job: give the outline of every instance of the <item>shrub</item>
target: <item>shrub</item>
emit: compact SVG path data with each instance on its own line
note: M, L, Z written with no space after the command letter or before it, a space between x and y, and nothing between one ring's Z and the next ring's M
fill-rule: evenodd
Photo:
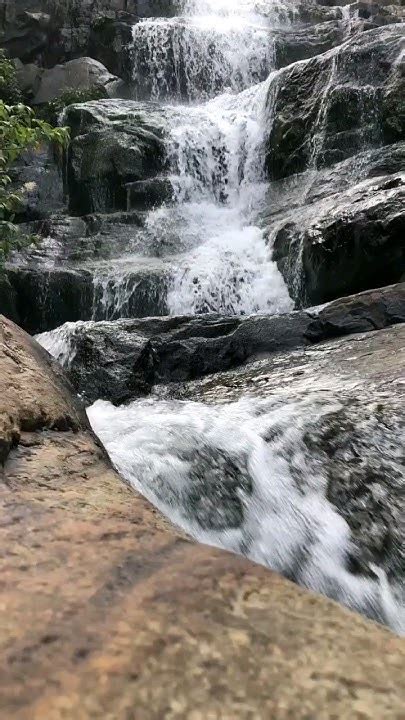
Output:
M18 82L17 77L16 69L13 62L6 57L4 51L0 49L0 101L11 104L15 104L21 102L21 93Z
M57 126L59 118L64 109L70 105L75 104L88 102L93 100L106 99L108 96L107 92L103 86L95 86L94 88L82 89L67 88L60 97L48 103L42 107L40 113L42 118L51 124Z

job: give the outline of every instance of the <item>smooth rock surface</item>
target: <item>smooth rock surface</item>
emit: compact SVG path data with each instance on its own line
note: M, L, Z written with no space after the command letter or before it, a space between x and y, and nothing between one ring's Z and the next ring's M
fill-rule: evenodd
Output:
M387 631L256 566L225 553L194 545L168 528L150 506L121 483L89 431L83 412L58 371L52 370L44 352L10 322L1 319L1 429L4 466L0 494L4 521L1 525L1 706L8 720L159 720L163 717L176 719L303 718L402 718L405 696L403 682L405 643Z

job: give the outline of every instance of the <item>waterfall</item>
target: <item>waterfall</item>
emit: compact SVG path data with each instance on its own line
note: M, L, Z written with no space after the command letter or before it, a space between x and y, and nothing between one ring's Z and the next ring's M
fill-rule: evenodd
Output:
M157 225L165 240L168 232L177 239L168 252L177 252L176 261L168 272L167 308L170 314L193 314L213 312L232 314L275 313L292 309L292 301L257 222L261 201L264 196L264 137L269 118L265 113L270 87L275 79L271 28L286 17L286 3L228 2L197 1L185 2L182 16L168 19L156 18L144 20L134 26L134 48L135 86L139 93L138 76L146 80L145 92L155 99L164 100L168 124L167 153L176 211L171 205L150 212L147 226Z
M293 14L292 5L285 2L256 2L249 0L238 2L223 0L217 2L186 0L182 15L174 18L154 18L143 19L134 26L132 47L133 75L136 97L158 100L173 98L195 101L215 96L226 90L239 91L259 82L267 77L274 63L274 41L272 30L287 22Z
M171 277L167 306L172 314L219 312L230 314L250 314L260 312L280 312L292 307L285 285L276 266L272 261L261 230L255 223L265 191L263 158L265 154L263 146L265 121L264 111L273 75L268 80L237 95L225 94L201 106L190 108L178 120L170 134L169 155L174 173L172 180L177 201L181 204L191 245Z

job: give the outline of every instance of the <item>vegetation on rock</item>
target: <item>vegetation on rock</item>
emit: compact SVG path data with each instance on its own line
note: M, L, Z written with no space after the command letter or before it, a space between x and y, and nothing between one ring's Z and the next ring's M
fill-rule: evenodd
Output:
M60 148L66 147L69 137L68 128L54 127L49 123L36 117L35 112L28 106L22 103L18 87L14 65L1 54L0 59L0 269L11 250L20 249L28 243L32 242L33 238L21 232L20 228L14 223L15 215L20 203L20 195L13 185L10 173L12 167L15 162L27 149L37 147L44 143L51 143Z
M0 49L0 102L14 104L21 101L21 93L18 82L15 67L13 62L5 56L5 52Z
M96 86L94 87L81 89L73 88L67 88L60 97L48 103L40 110L40 114L43 119L53 125L57 126L60 115L69 105L85 103L91 101L109 98L106 89L102 86Z

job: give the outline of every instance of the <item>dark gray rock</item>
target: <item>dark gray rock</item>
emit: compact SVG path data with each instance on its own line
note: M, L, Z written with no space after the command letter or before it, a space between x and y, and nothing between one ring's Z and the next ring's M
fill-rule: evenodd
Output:
M121 317L141 317L167 314L167 296L170 261L148 256L148 242L152 242L145 227L145 213L133 211L107 214L93 214L81 217L69 216L60 213L22 226L27 233L42 238L39 242L11 256L6 268L10 283L8 292L13 294L15 302L24 309L19 323L29 332L33 333L49 330L69 320L114 319ZM70 293L76 298L72 304L68 298ZM9 317L9 312L4 308L3 313ZM59 283L63 276L63 289ZM156 254L151 247L151 255ZM65 301L61 302L61 293ZM2 303L6 307L5 297Z
M368 25L364 21L356 22L349 29L346 22L341 20L331 20L317 25L300 27L293 26L285 30L284 29L277 32L275 38L275 60L277 68L282 68L295 62L311 58L321 53L323 53L341 44L344 40L348 39L348 35L353 34L364 29L368 29Z
M48 218L53 213L61 210L64 206L65 201L63 185L62 165L51 148L43 147L38 149L27 151L12 168L11 174L13 182L13 189L19 194L21 201L16 213L16 220L21 223Z
M7 268L7 276L20 324L30 333L35 333L39 327L45 329L55 326L56 322L82 319L84 312L86 318L91 317L91 311L93 303L93 290L92 277L89 272L58 269L47 270L43 268L37 269ZM8 316L7 304L0 308L1 312Z
M128 56L126 51L131 35L131 27L140 18L162 16L170 17L180 11L181 1L165 0L3 0L0 10L0 46L5 48L9 55L26 63L34 62L43 67L51 68L56 64L89 55L106 65L110 72L120 75L128 75Z
M0 43L12 57L18 57L24 62L35 62L44 67L52 67L56 64L89 54L89 43L92 23L101 15L115 19L125 10L128 3L124 0L5 0L2 7Z
M49 330L65 322L96 320L114 320L121 317L138 317L161 316L167 314L167 278L162 269L125 269L119 276L108 272L108 265L85 264L77 267L53 267L48 269L44 266L28 267L7 265L6 272L8 285L4 287L0 297L1 302L0 311L7 317L18 317L19 323L26 331L32 334Z
M17 308L17 298L15 290L12 287L6 274L3 271L0 275L0 305L1 313L14 322L19 324L20 320Z
M274 249L273 256L285 278L291 294L298 304L306 306L328 301L341 296L400 281L404 277L405 267L405 175L399 173L364 181L343 192L337 193L301 207L299 214L291 212L284 222L279 220L273 235Z
M276 181L269 184L261 216L261 223L269 229L269 235L277 223L281 223L292 215L292 219L306 206L315 204L332 196L347 193L351 188L360 184L369 179L375 179L402 173L405 166L405 142L398 143L367 150L332 166L317 171L311 170Z
M94 323L82 323L64 326L45 337L42 342L59 357L69 358L68 371L72 382L89 403L101 397L119 404L145 393L156 383L182 382L235 367L255 358L314 344L324 340L352 333L374 330L405 321L405 284L402 284L341 299L322 307L280 316L256 316L244 318L214 316L153 318Z
M403 539L404 508L403 475L392 460L395 456L401 464L401 456L395 446L403 431L401 420L403 405L401 399L385 395L373 407L367 399L353 398L339 409L325 418L320 427L310 426L305 436L305 442L309 450L319 454L326 470L327 480L327 497L345 519L351 529L354 547L347 560L348 566L355 574L371 575L370 564L384 568L389 578L405 577L405 549ZM370 436L373 438L373 450L366 451ZM359 424L359 416L364 421Z
M69 151L67 177L70 210L78 215L122 209L127 209L127 187L128 183L146 180L162 172L165 166L165 151L163 139L165 130L164 117L155 106L126 101L110 100L102 100L68 107L64 116L64 121L71 129L72 140Z
M304 62L297 63L281 71L276 88L272 87L269 94L268 106L270 131L267 143L267 167L270 179L280 179L303 171L309 167L320 167L333 164L355 154L364 149L386 142L398 141L404 138L404 77L402 69L401 54L403 46L403 27L399 25L390 25L358 34L350 41L327 53Z
M146 180L142 180L126 184L127 194L127 208L130 210L143 210L157 207L165 203L170 203L173 199L173 185L167 177L162 176L158 176Z
M133 20L119 17L119 19L103 15L95 18L90 27L89 44L89 55L102 63L107 67L109 71L129 82L132 80L132 60L131 52Z
M136 212L103 214L93 214L81 217L65 215L63 212L54 214L36 221L28 222L23 226L27 233L37 236L38 242L11 256L9 265L27 269L45 267L49 270L63 266L76 268L91 261L96 262L118 257L135 248L137 235L144 224L144 214Z

